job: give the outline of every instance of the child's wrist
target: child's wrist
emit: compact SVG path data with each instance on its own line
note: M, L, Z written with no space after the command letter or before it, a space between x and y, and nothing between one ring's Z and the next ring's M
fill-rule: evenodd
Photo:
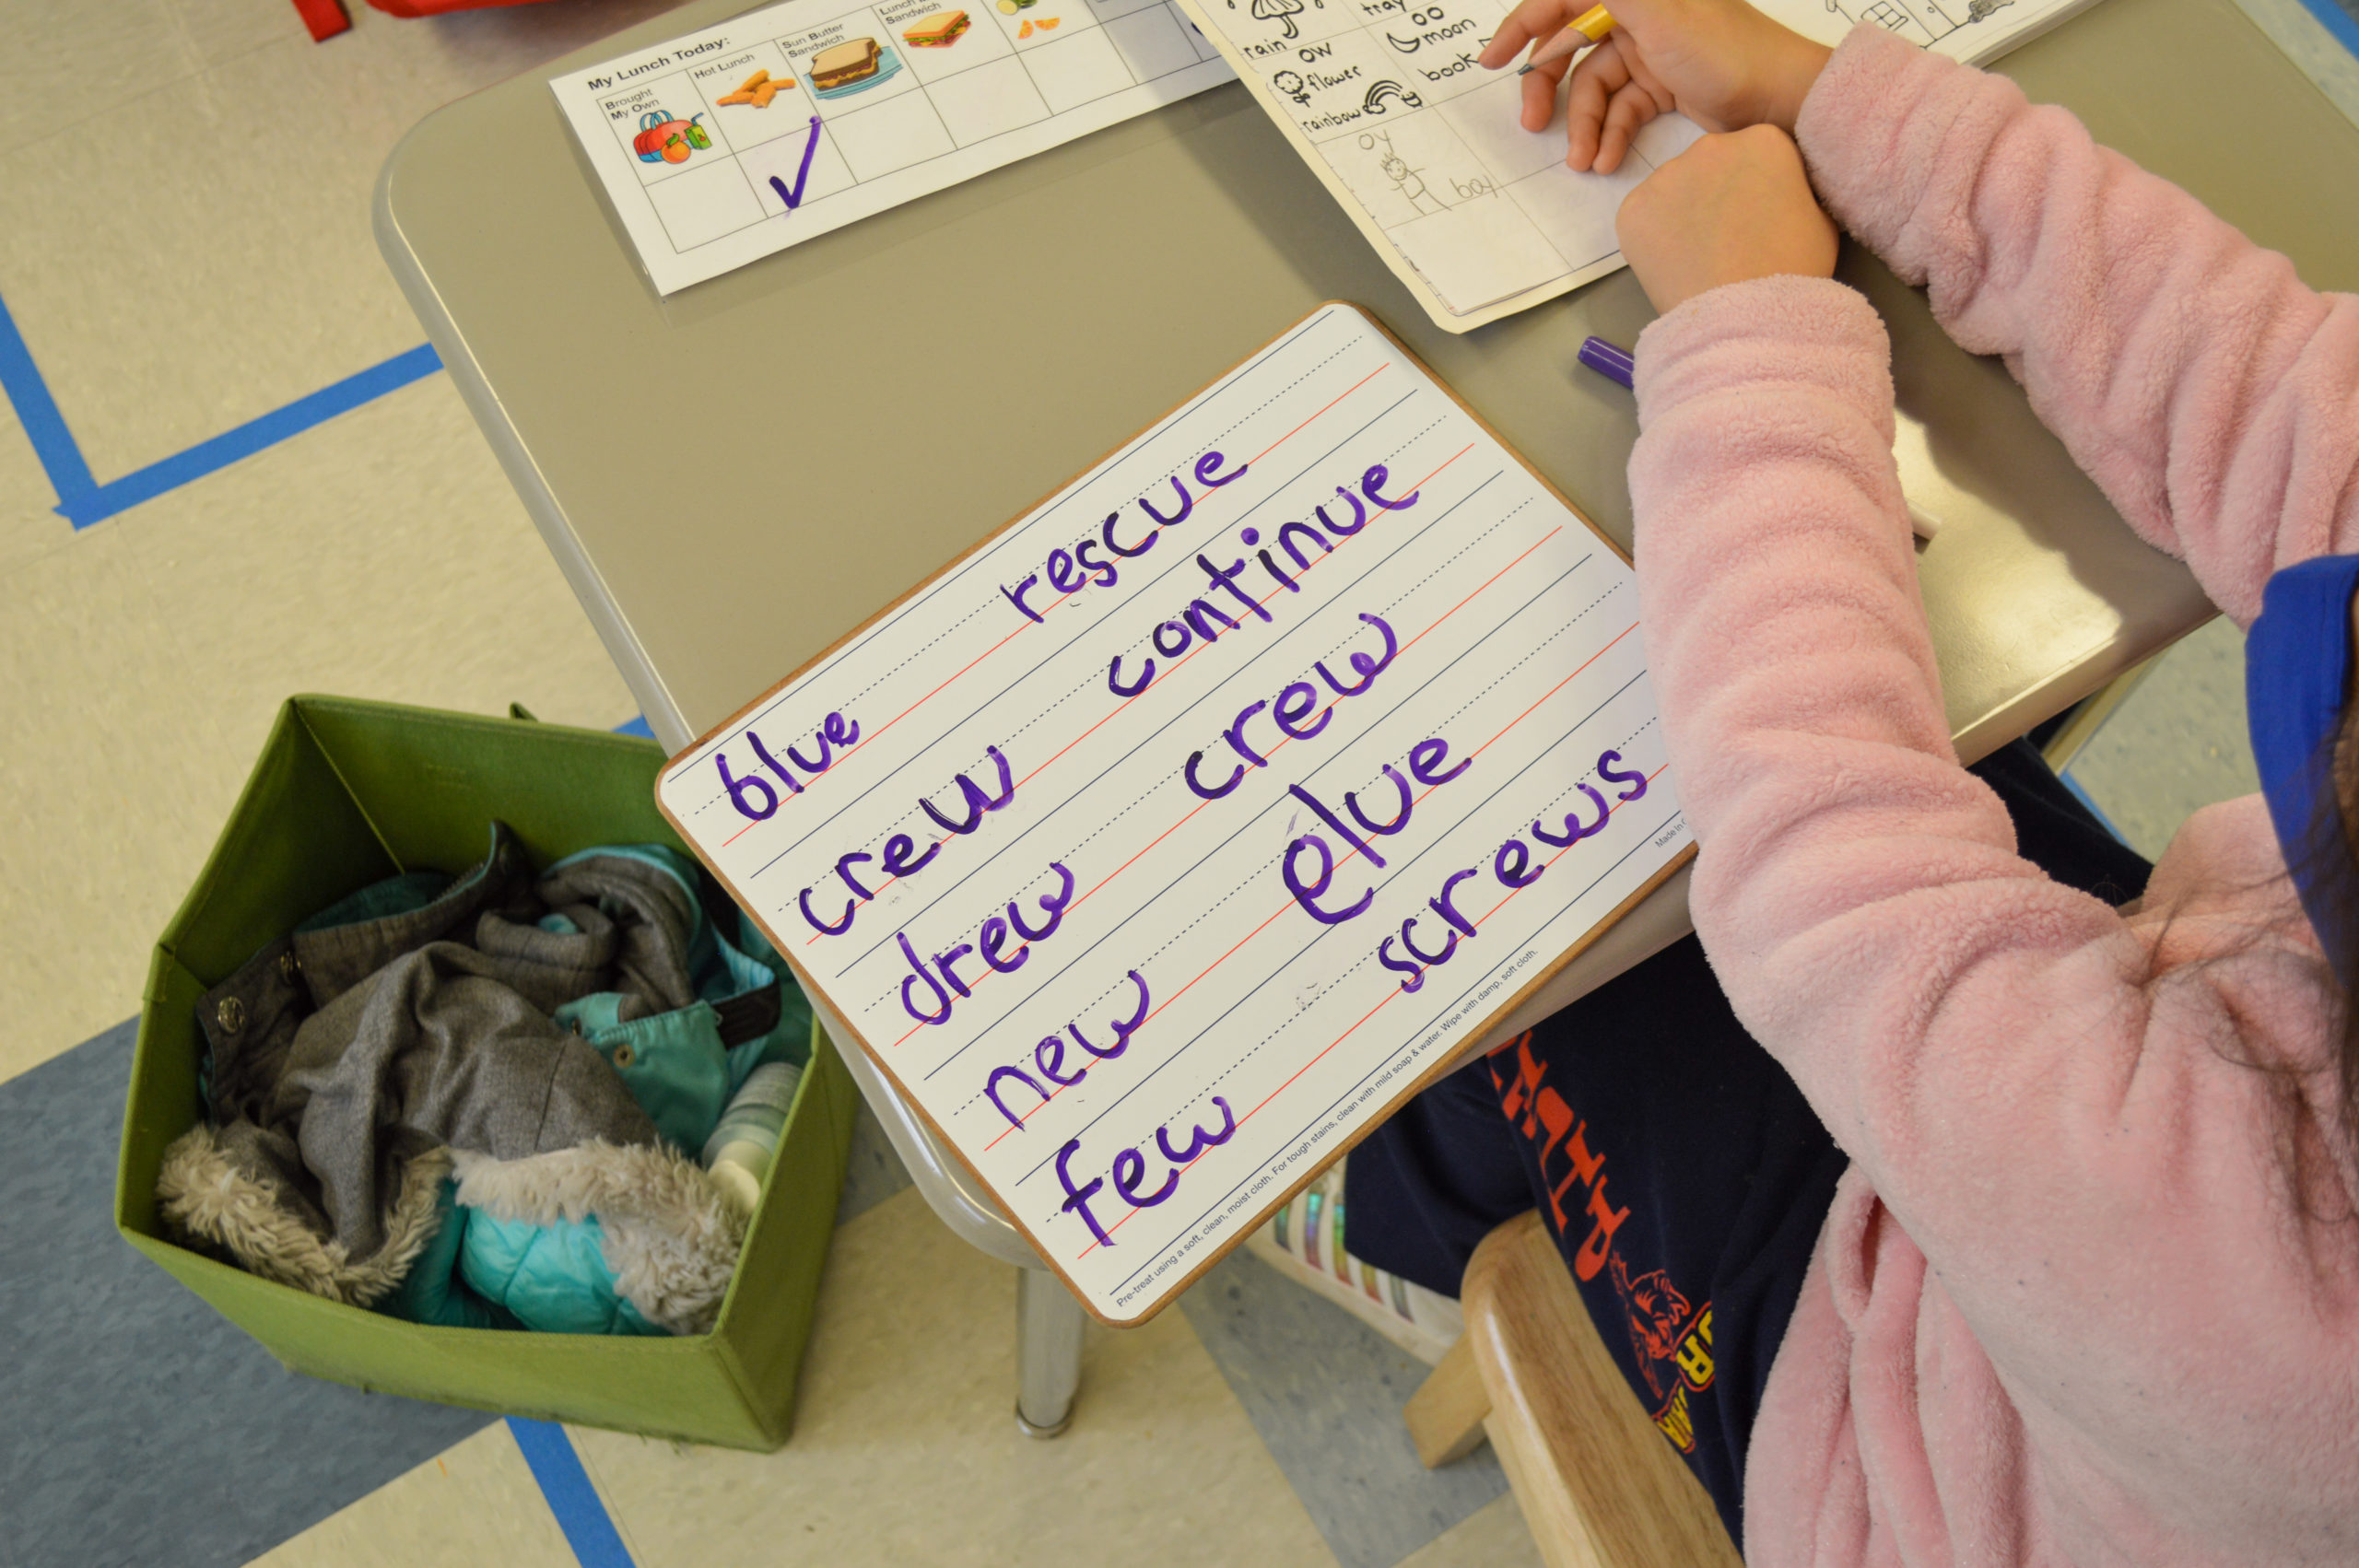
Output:
M1832 56L1832 49L1779 28L1779 47L1765 79L1765 102L1760 119L1793 135L1804 102Z

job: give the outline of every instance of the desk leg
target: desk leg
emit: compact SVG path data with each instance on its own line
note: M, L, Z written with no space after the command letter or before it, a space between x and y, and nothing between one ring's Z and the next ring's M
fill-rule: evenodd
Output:
M1019 1430L1029 1437L1047 1439L1060 1435L1067 1428L1079 1379L1084 1318L1083 1308L1059 1279L1044 1270L1025 1267L1018 1274L1018 1398L1015 1415Z

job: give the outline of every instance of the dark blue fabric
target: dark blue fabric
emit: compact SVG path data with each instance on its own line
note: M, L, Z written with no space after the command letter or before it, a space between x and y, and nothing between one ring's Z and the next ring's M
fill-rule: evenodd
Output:
M2313 558L2275 573L2264 590L2263 612L2249 629L2246 648L2248 723L2257 769L2279 842L2311 925L2346 992L2359 988L2359 868L2354 865L2334 787L2333 755L2350 681L2352 602L2359 582L2359 554Z
M1693 937L1603 986L1516 1042L1461 1070L1423 1094L1354 1150L1346 1168L1346 1249L1368 1262L1452 1296L1475 1244L1500 1223L1537 1206L1573 1271L1584 1303L1629 1386L1713 1497L1732 1539L1741 1541L1743 1462L1755 1410L1846 1160L1788 1075L1739 1025ZM2150 866L2105 831L2025 743L2016 743L1973 770L2001 795L2013 821L2021 852L2058 880L2118 905L2142 893Z

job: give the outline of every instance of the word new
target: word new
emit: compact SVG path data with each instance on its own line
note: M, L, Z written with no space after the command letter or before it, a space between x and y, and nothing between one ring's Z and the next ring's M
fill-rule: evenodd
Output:
M1064 1088L1082 1082L1092 1062L1117 1059L1124 1053L1130 1039L1149 1015L1151 999L1147 983L1136 969L1127 975L1136 989L1137 999L1130 1019L1109 1021L1114 1044L1102 1049L1085 1036L1077 1024L1068 1023L1064 1032L1041 1038L1032 1054L1033 1065L1042 1079ZM1053 1094L1018 1066L1003 1066L993 1070L987 1079L984 1094L1014 1129L1024 1131L1026 1118L1051 1098ZM1039 1101L1019 1117L1001 1098L1003 1080L1012 1079L1039 1095ZM1068 1075L1062 1072L1066 1058L1064 1036L1067 1032L1087 1058Z
M1155 545L1163 529L1176 526L1189 516L1196 500L1180 474L1168 476L1178 497L1177 510L1168 516L1160 512L1147 496L1133 503L1153 522L1133 546L1117 542L1115 530L1122 510L1110 511L1101 522L1097 539L1085 539L1069 550L1062 547L1050 551L1043 565L1050 585L1060 600L1091 586L1112 587L1119 581L1119 570L1110 560L1092 556L1100 543L1116 556L1129 558L1143 556ZM1240 464L1225 475L1215 472L1226 459L1218 451L1207 451L1193 462L1193 475L1206 493L1243 476L1250 465ZM1032 573L1011 589L1003 583L999 591L1033 624L1043 620L1040 612L1026 603L1026 595L1039 585L1041 573Z
M977 954L988 969L1009 975L1021 968L1030 955L1030 945L1054 934L1074 897L1077 880L1062 862L1051 862L1050 869L1059 873L1062 885L1057 893L1037 897L1047 923L1037 930L1025 924L1019 897L1007 903L1005 918L993 914L980 924L976 944L962 943L932 955L931 965L920 956L904 931L895 936L913 972L902 979L898 991L904 1010L921 1024L939 1026L949 1022L957 1000L971 996L970 986L954 967L959 959ZM921 983L933 992L936 1012L922 1011L912 1000L912 989ZM1026 944L1011 954L1002 953L1011 934L1021 937Z
M1379 945L1377 957L1385 968L1408 977L1401 982L1402 991L1414 993L1423 986L1426 970L1450 961L1461 940L1477 935L1477 926L1454 906L1453 895L1460 883L1481 875L1479 868L1455 871L1445 879L1440 894L1427 901L1427 906L1449 928L1438 954L1429 954L1419 948L1414 934L1417 916L1403 920L1397 939L1409 957L1397 956L1391 951L1395 938L1388 935ZM1579 787L1596 809L1596 821L1582 825L1578 808L1565 814L1561 833L1553 832L1538 820L1532 825L1532 835L1541 842L1562 850L1604 829L1613 809L1596 790L1583 782ZM1536 882L1548 867L1532 863L1532 851L1520 837L1510 837L1493 856L1490 868L1495 880L1511 893ZM1647 779L1641 772L1612 766L1622 760L1619 751L1607 750L1600 755L1596 770L1602 782L1629 785L1618 793L1615 803L1636 801L1646 793ZM1366 907L1365 899L1353 912Z
M919 855L912 836L899 832L889 837L882 847L882 860L864 852L850 852L839 858L833 872L851 895L836 924L828 924L814 912L810 898L816 887L804 887L797 900L806 922L823 935L837 936L851 929L860 906L877 895L856 877L851 868L856 863L876 863L888 881L909 877L930 864L948 838L938 839ZM988 793L963 772L953 777L965 810L964 820L953 820L922 795L917 803L930 819L952 837L975 833L986 813L1000 811L1012 801L1015 787L1008 761L996 746L988 746L987 753L997 767L1000 792L995 796Z

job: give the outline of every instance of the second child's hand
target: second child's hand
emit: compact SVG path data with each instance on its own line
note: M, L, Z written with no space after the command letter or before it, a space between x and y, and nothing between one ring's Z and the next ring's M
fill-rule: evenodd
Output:
M1557 88L1569 73L1567 164L1574 170L1611 172L1619 167L1637 131L1662 113L1681 111L1709 131L1729 131L1766 122L1790 132L1802 102L1831 52L1783 28L1742 0L1614 0L1612 33L1573 64L1567 58L1539 65L1523 77L1521 123L1527 131L1543 131L1554 117ZM1529 44L1552 40L1590 6L1583 0L1522 0L1479 56L1481 64L1493 71L1513 64Z

